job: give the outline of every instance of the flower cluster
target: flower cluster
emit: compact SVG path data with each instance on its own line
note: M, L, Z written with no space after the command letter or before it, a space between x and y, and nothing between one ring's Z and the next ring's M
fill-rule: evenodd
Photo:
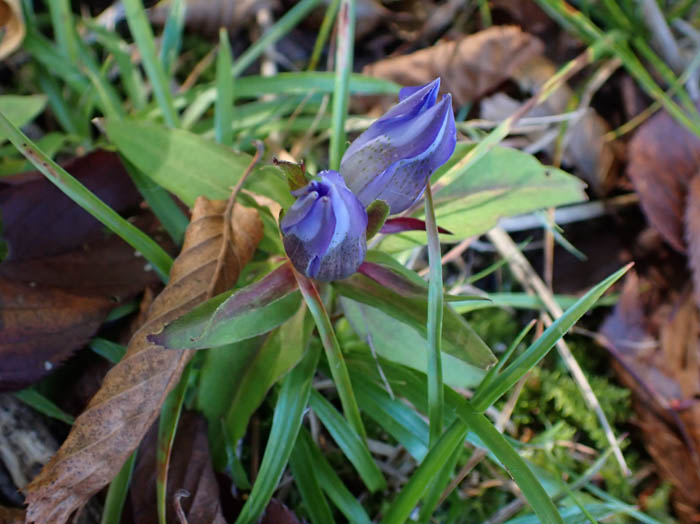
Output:
M422 196L429 178L435 170L448 160L454 151L456 140L456 130L449 93L437 102L440 83L439 78L424 86L403 88L399 94L399 102L374 123L351 144L341 160L340 171L323 171L307 186L292 192L297 199L282 219L281 226L286 251L295 268L310 277L327 281L345 278L355 272L364 259L366 251L367 206L378 200L385 201L391 215L405 211Z

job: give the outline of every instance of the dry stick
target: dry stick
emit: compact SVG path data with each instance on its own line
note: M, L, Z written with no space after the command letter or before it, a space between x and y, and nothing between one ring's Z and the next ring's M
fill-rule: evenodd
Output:
M508 234L498 226L487 233L488 237L504 258L508 260L508 264L514 275L520 282L529 294L537 295L552 315L543 317L548 327L552 324L552 317L557 318L563 316L563 311L554 298L550 291L515 244ZM581 391L584 399L589 408L594 410L604 431L610 445L624 475L628 476L630 472L611 427L601 407L599 402L581 368L564 340L560 338L557 342L558 351Z
M248 166L236 185L233 189L223 216L223 240L219 254L217 258L217 263L214 274L217 277L223 269L225 262L225 255L230 243L230 225L235 205L235 201L248 177L261 158L264 150L263 142L255 141L256 153ZM217 280L215 277L211 282L208 291L210 296L213 296L214 287Z
M179 489L173 496L173 503L176 513L178 519L181 524L188 524L188 521L184 511L181 505L181 499L184 498L190 497L190 492L185 489Z

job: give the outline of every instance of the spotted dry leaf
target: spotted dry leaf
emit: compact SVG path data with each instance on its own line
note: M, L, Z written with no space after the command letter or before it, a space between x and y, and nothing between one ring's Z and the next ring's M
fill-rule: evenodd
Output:
M27 522L62 524L95 493L111 481L127 458L136 448L157 416L164 399L177 382L192 353L168 350L147 341L148 334L160 331L165 324L177 318L207 299L231 287L237 279L243 266L249 261L262 237L262 224L256 210L237 206L228 206L226 201L212 201L200 196L195 203L182 250L172 267L169 283L151 305L146 323L133 335L124 358L110 370L100 389L77 420L63 445L27 488Z

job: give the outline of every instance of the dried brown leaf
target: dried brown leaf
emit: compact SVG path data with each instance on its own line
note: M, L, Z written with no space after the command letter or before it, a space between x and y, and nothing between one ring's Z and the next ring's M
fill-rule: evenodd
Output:
M700 170L700 139L676 121L666 113L662 112L655 115L641 126L630 142L627 172L639 196L642 207L651 225L660 232L667 242L679 251L684 252L686 248L684 240L684 218L686 213L685 206L688 185Z
M26 32L26 30L21 7L20 0L0 0L0 32L4 33L0 40L0 61L8 56L20 46Z
M0 524L23 524L25 521L25 513L23 510L15 508L11 508L0 506Z
M27 522L62 523L91 496L108 483L137 446L155 419L166 396L178 381L184 367L191 357L191 353L166 350L147 341L148 334L161 330L164 325L185 313L214 294L222 292L234 284L240 270L251 257L262 236L262 224L256 210L239 206L227 207L226 201L212 201L200 196L196 201L181 253L173 264L169 283L151 305L147 321L132 337L124 358L110 370L102 386L83 413L79 416L67 438L57 453L27 488Z
M462 105L479 99L509 78L522 65L541 53L543 49L541 41L513 26L495 26L478 33L463 38L457 41L441 42L428 48L406 55L381 60L365 67L363 72L369 75L394 81L403 85L420 85L428 83L438 76L442 78L441 91L452 93L457 105Z
M674 485L673 502L682 522L687 523L696 522L700 512L700 492L696 489L700 482L700 401L700 318L697 308L690 293L682 293L670 303L647 304L644 294L654 294L654 289L641 294L640 289L649 289L649 283L631 274L626 280L620 300L613 314L605 322L602 331L618 358L615 368L622 381L635 392L634 406L647 450L654 460L662 477Z
M200 415L190 412L182 412L171 455L166 496L168 503L166 518L167 522L178 522L172 502L177 491L184 488L191 495L180 500L180 504L187 518L188 524L196 524L225 523L219 498L219 489L214 473L211 461L205 419ZM158 524L156 501L156 474L157 424L153 424L139 449L137 463L134 470L130 491L130 497L133 516L133 522L140 524Z

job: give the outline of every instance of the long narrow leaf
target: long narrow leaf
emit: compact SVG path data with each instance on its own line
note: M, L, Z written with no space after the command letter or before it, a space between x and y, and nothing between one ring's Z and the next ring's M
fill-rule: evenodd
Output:
M330 142L329 161L331 169L338 170L340 166L341 158L345 149L345 122L347 117L349 96L349 81L353 66L353 53L355 26L355 0L341 0L340 10L338 14L337 27L338 38L335 63L336 63L335 82L332 105L331 141Z
M258 476L251 492L235 524L249 524L257 521L267 505L281 477L292 450L301 426L304 410L308 402L312 379L315 372L320 354L319 348L311 345L302 361L284 378L273 417L272 426Z
M140 52L144 67L152 86L155 97L162 111L166 124L170 127L179 127L179 117L175 109L167 78L162 64L158 59L153 33L141 0L124 0L123 4L128 25Z
M330 434L359 474L363 481L372 492L386 488L386 482L381 472L375 462L365 442L332 405L328 400L315 390L313 390L310 399L310 405Z
M234 89L234 79L230 73L233 61L228 32L222 28L219 33L219 44L216 67L216 74L217 96L215 104L214 126L216 142L229 147L233 144L233 131L232 127L233 119Z
M558 340L590 309L606 290L627 272L632 265L628 264L595 286L568 309L535 341L499 375L491 380L484 388L479 388L473 397L472 404L477 411L483 411L509 390L552 349Z

